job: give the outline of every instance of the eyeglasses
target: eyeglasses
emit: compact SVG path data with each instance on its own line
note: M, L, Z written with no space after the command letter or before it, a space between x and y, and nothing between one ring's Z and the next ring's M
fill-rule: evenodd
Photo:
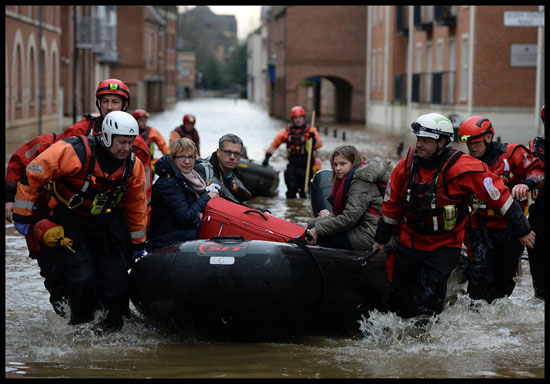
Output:
M183 155L179 155L177 156L176 156L171 157L175 160L181 159L185 161L186 160L191 161L195 159L195 157L194 155L188 156Z
M229 157L231 157L231 155L234 155L236 157L240 157L242 154L243 153L230 151L228 150L220 149L221 151Z

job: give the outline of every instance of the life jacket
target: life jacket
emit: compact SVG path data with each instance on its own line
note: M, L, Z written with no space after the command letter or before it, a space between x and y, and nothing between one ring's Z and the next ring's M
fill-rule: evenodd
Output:
M101 215L109 213L120 205L121 200L128 188L128 177L132 175L135 160L135 156L133 152L126 158L122 166L106 178L96 158L97 149L100 144L98 135L91 136L78 136L65 139L68 143L72 144L83 165L81 172L70 177L64 177L59 181L53 183L53 198L71 210L84 215Z
M184 130L183 125L182 127L181 125L174 129L182 138L188 138L194 142L196 144L198 144L198 138L199 140L198 134L195 128L193 128L191 132L188 132Z
M531 139L530 140L528 146L529 151L535 156L544 162L545 160L545 138L543 137L536 137Z
M515 185L524 181L519 179L512 173L509 160L513 158L514 154L518 149L523 148L526 152L530 151L522 145L513 145L502 143L492 143L493 145L487 157L484 156L483 161L489 166L489 170L501 178L504 183L509 189L511 191ZM479 200L475 195L472 202L472 214L478 214L484 216L492 216L499 215L499 213L493 210L487 208L486 202ZM527 213L528 200L518 201L518 202L524 211L525 216Z
M144 129L146 130L141 131L139 134L145 141L149 148L150 155L151 157L151 161L153 161L154 157L154 143L149 141L149 139L150 127L148 126Z
M288 133L286 145L287 150L290 156L302 155L306 155L306 143L308 134L310 127L309 125L302 127L297 127L293 125L289 124L286 126L286 130Z
M407 155L405 169L409 171L405 176L407 181L406 188L406 197L402 199L404 221L414 228L415 232L425 235L437 234L452 230L468 216L468 198L458 202L449 196L448 185L446 178L446 172L463 153L450 147L440 160L439 164L430 182L415 181L415 177L418 173L419 159L414 156L415 147L411 147Z
M89 121L88 127L84 135L87 136L94 134L92 135L100 135L102 132L102 123L103 119L100 114L96 113L91 113L93 114L87 114L83 116Z

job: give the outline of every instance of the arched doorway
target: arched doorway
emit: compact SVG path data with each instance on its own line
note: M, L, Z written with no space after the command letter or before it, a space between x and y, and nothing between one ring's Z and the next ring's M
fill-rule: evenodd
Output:
M302 105L306 108L308 115L314 110L316 111L316 117L317 121L322 121L326 123L348 123L351 119L352 86L348 81L334 76L311 76L301 81L298 86L297 95L298 105Z

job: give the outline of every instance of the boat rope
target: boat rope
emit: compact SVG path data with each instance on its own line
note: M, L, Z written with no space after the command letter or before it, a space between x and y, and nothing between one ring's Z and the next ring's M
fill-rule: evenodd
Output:
M323 304L326 296L326 278L322 267L318 259L311 251L307 245L304 240L298 239L293 239L288 242L294 244L298 246L307 254L314 260L318 268L321 278L321 285L322 287L321 292L321 296L319 306L319 312Z

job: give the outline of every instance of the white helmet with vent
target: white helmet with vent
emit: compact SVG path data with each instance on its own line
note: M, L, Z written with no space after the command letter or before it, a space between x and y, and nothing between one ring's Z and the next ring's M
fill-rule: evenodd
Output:
M102 142L106 148L110 148L113 142L112 137L116 135L137 136L139 132L139 127L135 118L129 113L121 111L112 111L104 119L102 125L102 134L101 136Z
M423 137L429 137L438 140L441 136L448 137L450 141L453 141L454 133L452 122L446 117L437 113L428 113L417 118L411 125L413 135Z

